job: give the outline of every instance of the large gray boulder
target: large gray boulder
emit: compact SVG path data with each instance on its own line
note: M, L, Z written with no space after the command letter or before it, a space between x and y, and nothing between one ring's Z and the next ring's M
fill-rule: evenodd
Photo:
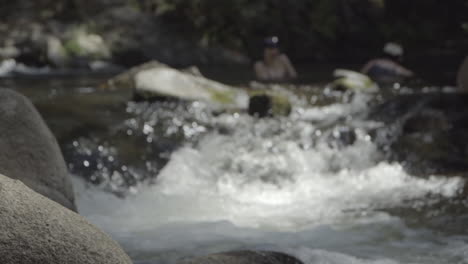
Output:
M96 264L117 264L132 263L129 258L118 244L107 235L89 223L84 218L39 194L30 189L19 181L0 175L0 263L11 264L34 264L38 263L59 264Z
M231 252L228 252L209 255L188 260L178 263L181 264L303 264L303 262L292 256L282 253L277 252L261 251L235 251Z
M11 90L4 89L0 89L0 173L7 175L12 178L20 180L25 184L35 191L68 208L76 211L72 186L70 177L67 170L66 165L56 140L31 102L23 96Z

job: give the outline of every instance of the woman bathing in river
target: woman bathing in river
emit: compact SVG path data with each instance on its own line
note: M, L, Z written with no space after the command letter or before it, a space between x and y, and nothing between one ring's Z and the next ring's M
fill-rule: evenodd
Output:
M255 62L254 68L255 74L257 79L261 81L285 81L297 78L297 73L295 69L289 59L286 55L280 52L279 47L279 41L278 37L274 36L275 37L269 37L265 39L264 43L263 60Z
M365 65L361 71L364 74L368 75L370 78L379 83L390 83L402 80L403 79L411 77L414 75L412 71L400 65L398 62L401 62L403 57L403 49L400 45L393 43L387 43L383 49L384 54L382 58L374 59L370 61Z

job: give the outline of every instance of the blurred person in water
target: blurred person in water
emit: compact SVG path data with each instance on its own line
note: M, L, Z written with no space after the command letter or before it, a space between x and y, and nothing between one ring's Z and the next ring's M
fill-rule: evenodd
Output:
M361 73L368 75L371 79L379 83L391 83L400 81L414 76L414 73L410 70L400 65L403 59L403 48L399 45L395 43L387 43L384 47L383 51L383 55L381 58L373 59L366 63L366 65L362 68Z
M255 75L258 80L263 81L269 81L273 82L278 81L286 81L291 80L297 78L297 73L295 69L287 56L280 51L279 46L279 38L275 36L270 37L266 37L264 41L263 60L257 61L254 66Z

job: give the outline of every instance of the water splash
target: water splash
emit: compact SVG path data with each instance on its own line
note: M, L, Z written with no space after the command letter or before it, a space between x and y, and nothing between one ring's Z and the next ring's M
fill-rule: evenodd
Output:
M368 133L371 128L379 125L359 118L366 107L364 98L357 97L349 104L337 104L320 108L295 108L292 117L260 120L238 113L205 116L202 111L192 112L205 118L204 126L208 129L173 153L168 164L159 172L154 185L139 186L139 193L122 200L76 182L79 211L120 241L136 260L146 259L160 263L173 263L182 256L199 255L235 249L275 249L293 254L308 263L437 263L446 258L460 258L462 249L448 252L449 243L425 230L415 230L407 227L400 218L390 216L385 209L397 207L421 207L435 199L454 197L463 185L463 179L438 177L420 178L409 175L398 163L387 163ZM179 128L194 122L192 116L167 123ZM397 253L407 247L416 247L405 253ZM424 255L428 248L435 253L429 256ZM151 124L151 128L160 129L157 125ZM146 118L147 122L156 118Z

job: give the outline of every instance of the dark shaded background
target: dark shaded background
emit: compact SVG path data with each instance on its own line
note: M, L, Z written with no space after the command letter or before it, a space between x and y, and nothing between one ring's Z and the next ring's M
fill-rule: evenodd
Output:
M231 0L227 1L209 0L103 0L90 1L68 0L61 1L47 0L23 0L11 1L1 0L0 17L0 43L14 42L18 45L26 45L31 25L39 25L41 32L59 35L72 25L85 25L89 30L102 35L110 44L114 61L127 67L151 59L157 59L173 65L198 64L215 65L229 60L237 62L236 56L244 55L253 60L260 56L262 38L267 35L279 35L283 50L298 64L322 63L362 63L369 58L379 55L382 47L386 41L400 42L405 48L407 64L417 67L453 72L468 53L468 34L465 27L468 22L468 1L464 0L299 0L292 1L276 0ZM133 11L108 15L120 8L126 8ZM110 32L118 30L119 37L109 37ZM228 56L219 55L228 50Z

